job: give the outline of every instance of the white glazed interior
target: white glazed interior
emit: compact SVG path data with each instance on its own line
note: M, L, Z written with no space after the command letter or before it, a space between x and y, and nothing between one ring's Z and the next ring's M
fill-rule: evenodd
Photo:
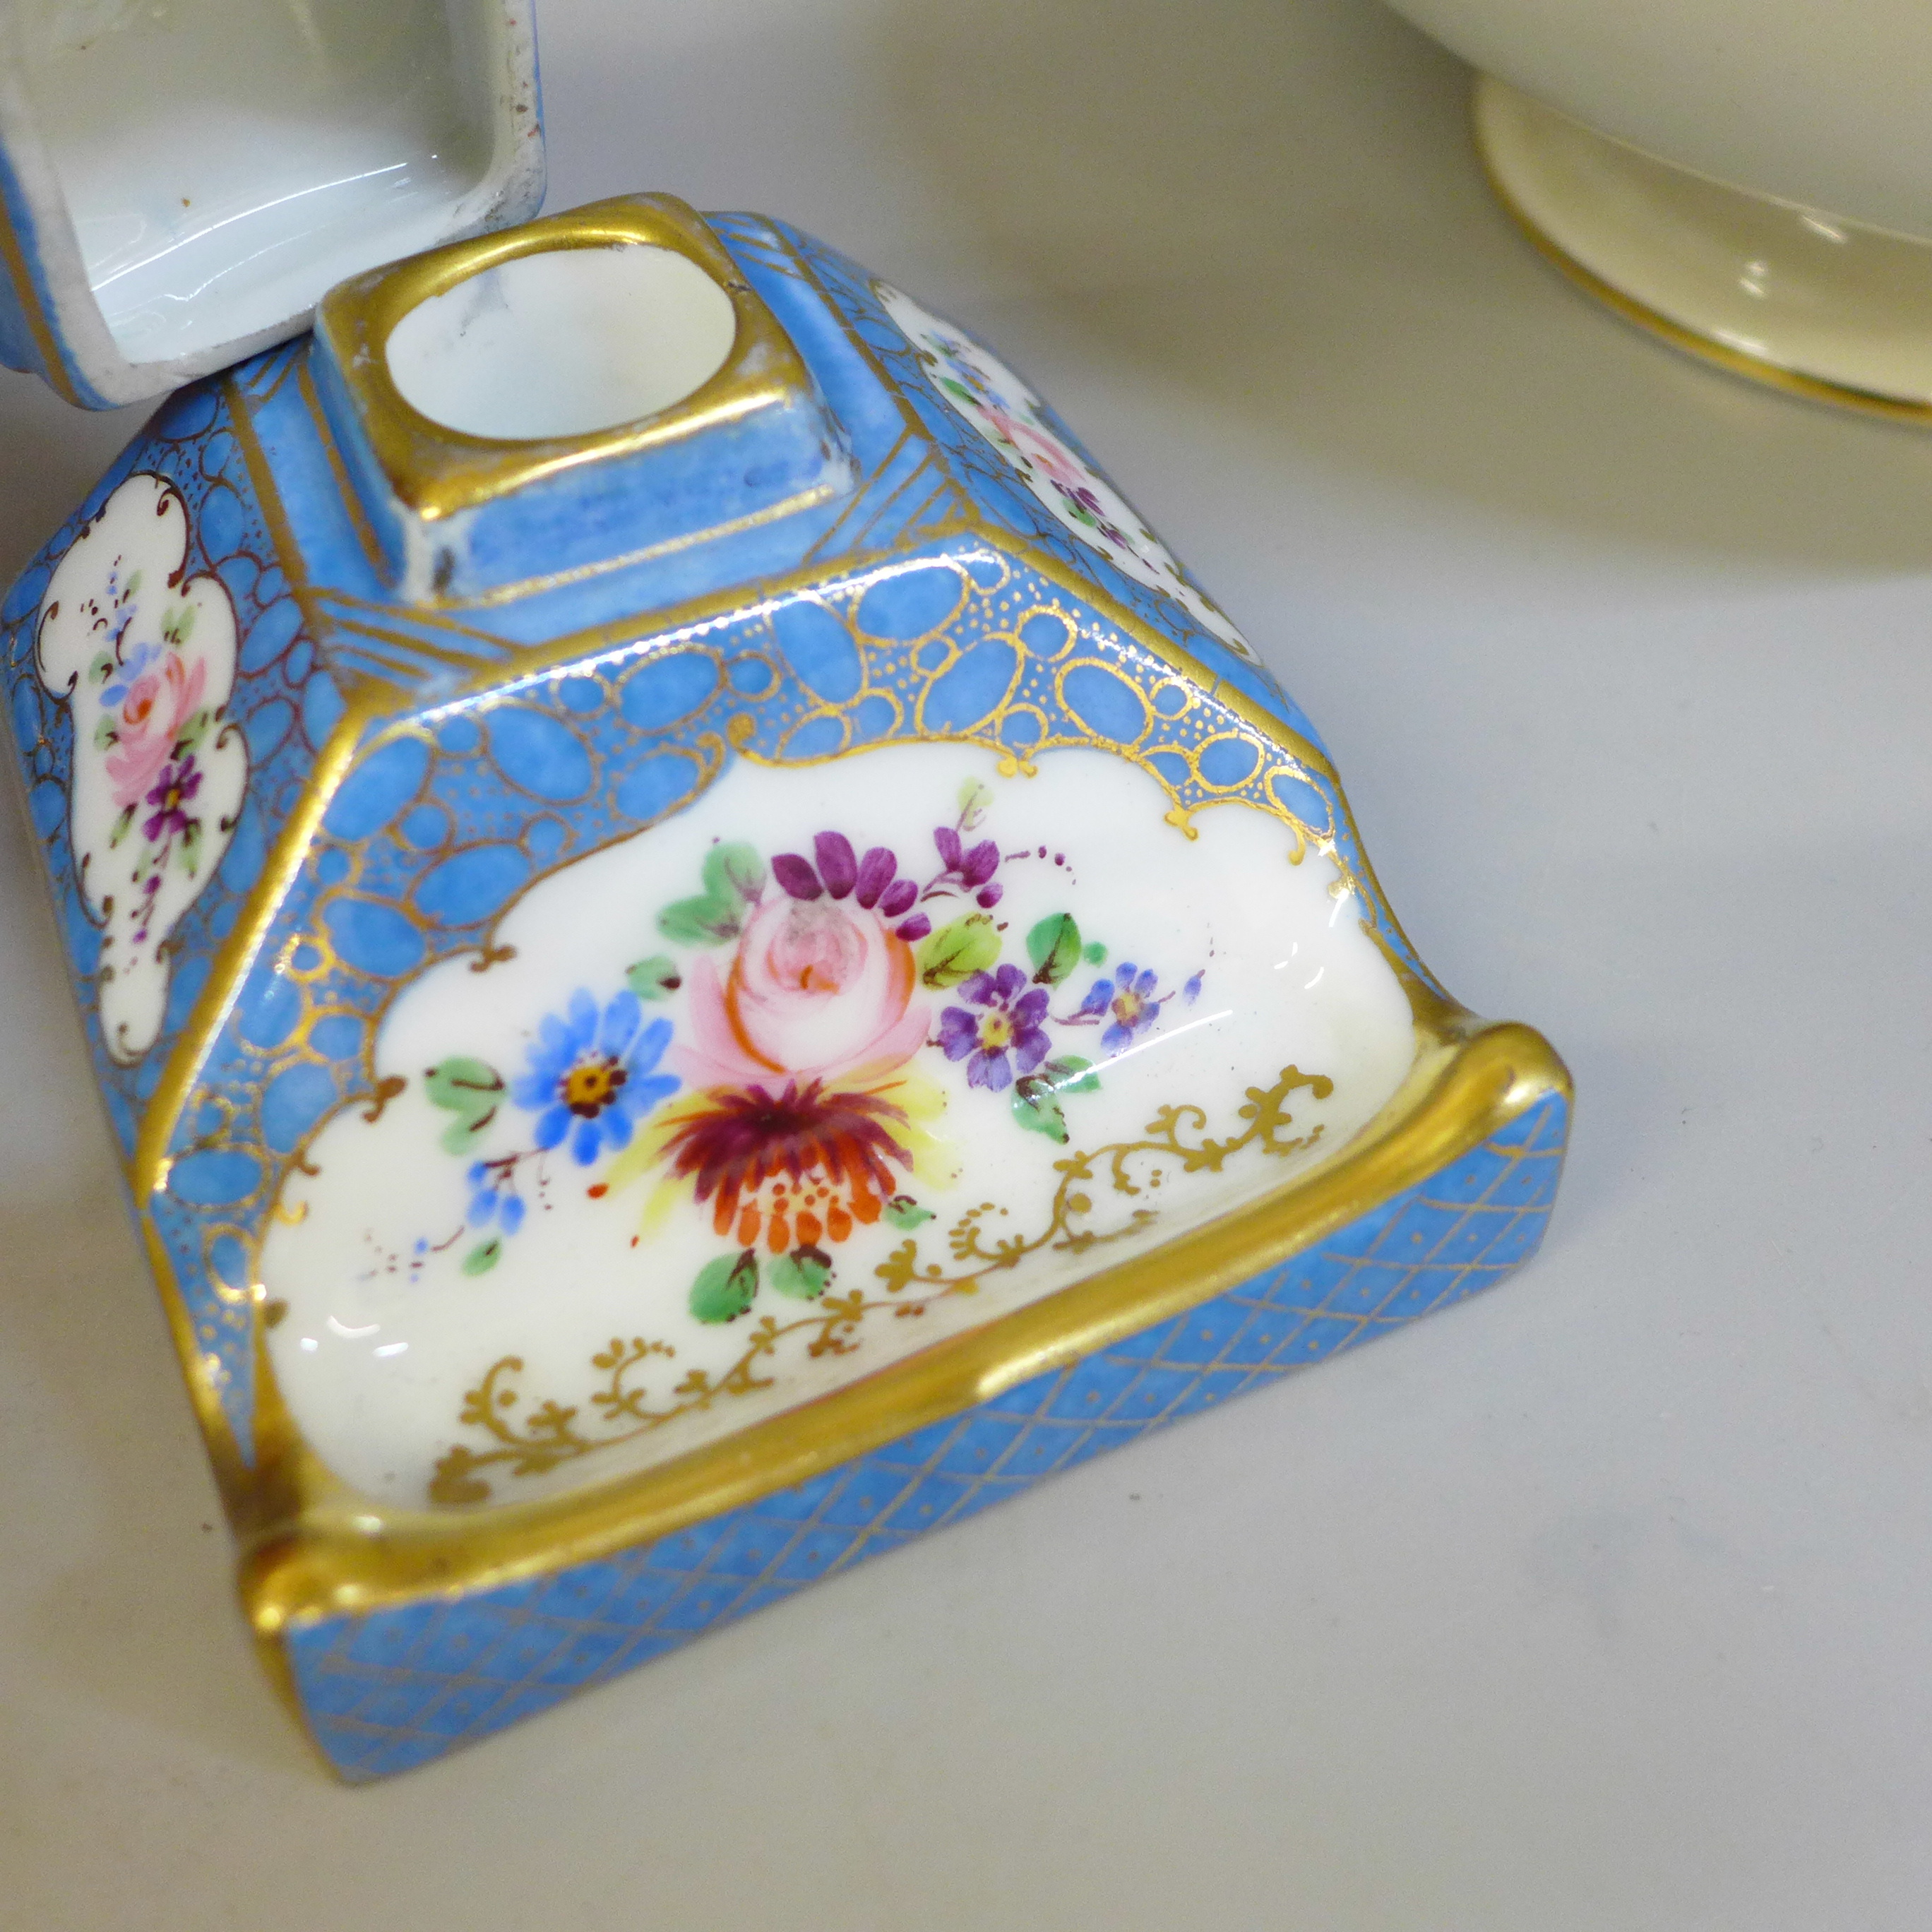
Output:
M430 419L460 432L500 440L528 440L586 434L656 414L694 393L724 362L735 340L735 314L727 293L695 263L673 250L636 243L600 248L555 249L514 256L418 305L392 332L386 349L390 375L405 399Z
M672 955L683 984L640 1010L673 1034L655 1070L681 1069L683 1085L656 1118L701 1098L710 1082L682 1051L699 1039L703 980L734 956L666 942L658 909L692 891L721 840L811 854L814 828L838 826L856 848L891 844L908 874L937 868L931 826L953 823L966 784L990 794L968 838L998 843L1004 958L1026 961L1023 935L1070 909L1084 936L1109 942L1104 964L1085 958L1052 989L1055 1053L1072 1044L1100 1075L1097 1090L1064 1095L1065 1142L1020 1126L1012 1102L941 1049L948 1006L970 1003L968 988L916 989L904 1016L926 1094L919 1124L932 1141L902 1183L929 1218L851 1228L825 1297L862 1292L879 1305L836 1346L813 1353L797 1329L757 1366L770 1385L728 1394L621 1444L531 1473L490 1468L492 1502L510 1502L659 1461L855 1380L960 1329L982 1324L1273 1189L1345 1145L1388 1100L1412 1064L1414 1034L1408 1000L1334 868L1279 820L1242 804L1200 813L1195 838L1168 822L1166 790L1135 764L1094 750L1048 753L1034 776L1002 777L994 755L968 746L914 746L791 770L737 764L689 811L540 882L501 921L489 970L461 956L430 969L390 1007L374 1053L376 1075L403 1083L376 1114L360 1100L330 1121L289 1173L259 1261L276 1378L298 1426L328 1465L364 1492L401 1504L422 1503L436 1461L456 1443L488 1450L491 1439L461 1414L494 1363L518 1358L502 1415L521 1428L548 1399L574 1406L584 1430L603 1432L593 1358L633 1339L666 1345L634 1378L661 1405L694 1370L722 1379L765 1316L796 1324L823 1305L775 1295L767 1279L747 1313L710 1326L692 1319L688 1300L698 1271L740 1242L658 1169L627 1182L620 1162L579 1167L564 1144L518 1167L518 1226L476 1212L476 1162L529 1146L535 1117L513 1090L580 988L604 1008L643 955ZM879 1264L916 1238L921 1276L959 1269L955 1229L975 1216L988 1243L1051 1228L1060 1160L1084 1150L1096 1162L1077 1222L1100 1240L1047 1244L910 1319L893 1318L922 1286L890 1296ZM1126 1192L1111 1186L1104 1148L1144 1136L1164 1106L1185 1108L1184 1139L1239 1142L1256 1099L1290 1064L1334 1086L1288 1094L1293 1135L1318 1139L1271 1154L1251 1144L1217 1164L1134 1154ZM1120 970L1158 976L1159 1014L1126 1044L1060 1019ZM484 1061L507 1082L471 1144L451 1149L452 1113L434 1103L425 1070ZM500 1259L465 1270L485 1238L497 1238ZM773 867L759 905L784 915ZM946 920L971 899L922 901ZM653 1116L641 1116L626 1152L644 1146Z
M346 274L437 243L481 218L516 143L503 128L501 9L480 0L17 0L21 75L76 230L88 280L118 349L131 362L167 362L281 324Z

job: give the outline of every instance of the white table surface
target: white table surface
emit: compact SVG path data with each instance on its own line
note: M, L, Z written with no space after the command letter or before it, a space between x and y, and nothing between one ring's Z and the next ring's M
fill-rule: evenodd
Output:
M1466 138L1464 70L1367 0L542 0L553 208L642 186L786 214L987 334L1036 380L1252 638L1328 734L1390 898L1427 958L1469 1004L1540 1026L1570 1060L1581 1097L1570 1167L1545 1250L1528 1272L1460 1310L1143 1442L732 1628L433 1768L354 1792L328 1782L268 1694L232 1606L227 1543L152 1292L127 1231L24 833L8 808L0 858L0 1927L207 1932L617 1926L728 1932L1227 1928L1920 1932L1932 1919L1932 438L1762 393L1696 365L1585 303L1536 257L1486 199ZM18 376L0 383L0 576L23 564L140 419L80 416Z

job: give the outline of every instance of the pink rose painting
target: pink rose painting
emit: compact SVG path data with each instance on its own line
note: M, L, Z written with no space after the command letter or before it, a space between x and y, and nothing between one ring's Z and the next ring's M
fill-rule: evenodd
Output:
M918 981L913 950L878 908L850 896L799 898L781 892L753 909L722 980L710 957L700 957L689 976L691 1045L674 1049L673 1064L694 1086L750 1084L781 1076L857 1082L902 1065L925 1040L928 1008L914 998Z
M782 851L767 861L748 842L714 842L700 865L701 892L658 910L657 932L680 950L636 962L614 995L580 988L535 1024L524 1070L509 1075L466 1054L428 1071L429 1100L455 1117L443 1145L469 1160L470 1207L462 1228L423 1236L394 1264L415 1272L445 1253L472 1276L491 1272L556 1184L566 1155L594 1202L646 1185L634 1246L682 1204L698 1208L724 1250L700 1268L687 1297L691 1314L705 1324L735 1321L764 1289L798 1301L820 1301L840 1275L839 1250L865 1228L913 1229L934 1217L917 1194L950 1189L961 1172L956 1148L933 1130L948 1106L946 1087L920 1064L963 1066L966 1090L997 1102L1022 1131L1066 1144L1065 1101L1099 1089L1100 1070L1073 1046L1090 1029L1108 1052L1131 1048L1175 999L1192 1004L1202 976L1165 988L1156 972L1126 962L1071 1006L1073 975L1106 957L1066 912L1036 922L1022 937L1025 964L1002 956L1013 938L1000 919L1007 862L1046 864L1045 843L1005 855L992 838L974 838L990 795L969 781L953 823L932 828L932 859L922 878L883 844L860 850L843 831L820 830L806 854ZM513 1146L478 1157L472 1150L505 1102L530 1120Z
M435 1464L430 1499L454 1504L487 1499L489 1468L529 1475L771 1385L778 1350L812 1360L849 1352L868 1318L910 1320L1037 1256L1076 1254L1151 1226L1165 1172L1213 1168L1260 1136L1276 1154L1310 1144L1282 1139L1270 1090L1249 1089L1243 1129L1193 1147L1176 1136L1202 1110L1168 1108L1130 1138L1080 1152L1072 1136L1110 1068L1199 998L1204 978L1114 957L1065 905L1040 916L1041 889L1076 896L1072 859L1043 838L1002 845L986 835L993 793L970 777L954 793L957 814L894 848L830 828L772 855L735 836L686 845L700 890L667 904L627 906L609 933L652 930L668 949L624 967L620 987L544 980L544 1005L522 1016L520 1068L459 1050L425 1070L422 1081L443 1153L462 1162L465 1204L364 1250L385 1280L429 1284L450 1270L505 1289L542 1280L561 1240L633 1251L640 1332L613 1330L591 1360L602 1382L584 1402L518 1406L524 1354L505 1352L464 1396L460 1424L488 1439L452 1445ZM641 1330L668 1291L704 1329L745 1322L736 1360L685 1333L677 1342ZM1048 1202L1010 1210L988 1137L1010 1134L1012 1162L1048 1170ZM1102 1191L1133 1198L1104 1228L1094 1222ZM950 1210L941 1260L920 1233ZM971 1200L947 1202L970 1165L981 1168ZM1282 1086L1330 1084L1287 1068ZM1161 1165L1144 1177L1122 1163L1144 1156ZM1017 898L1034 901L1027 920L1010 917Z
M662 1165L712 1211L714 1228L753 1257L760 1248L772 1260L779 1286L815 1293L832 1273L830 1249L880 1219L934 1142L919 1122L944 1104L907 1070L927 1040L932 1007L922 999L914 946L932 931L917 883L899 877L896 855L880 846L859 855L843 834L826 831L814 841L814 856L778 854L764 884L748 850L736 872L743 902L724 968L700 954L688 971L688 1039L670 1048L666 1061L695 1091L661 1115L632 1167ZM740 1262L741 1285L756 1280Z
M115 729L115 744L104 761L116 807L123 810L142 802L165 766L185 728L201 707L207 683L207 663L198 658L190 665L176 650L160 652L159 664L130 681L124 676L120 687L124 692ZM104 697L110 700L115 694L112 687Z
M1036 923L1024 936L1028 964L1004 962L1003 854L994 840L974 838L989 795L969 782L954 823L933 827L931 869L922 878L882 844L860 850L843 831L820 831L806 854L780 852L767 861L748 843L714 843L701 865L701 892L661 909L656 927L685 956L660 954L632 966L623 990L603 998L583 988L536 1024L525 1070L510 1076L464 1055L429 1070L429 1099L456 1117L443 1144L466 1156L503 1102L532 1118L516 1146L471 1160L465 1228L417 1241L407 1267L472 1243L458 1264L471 1276L491 1272L557 1177L549 1157L567 1154L598 1202L649 1183L634 1246L681 1202L698 1208L726 1250L701 1269L688 1294L692 1313L708 1324L736 1319L764 1288L798 1300L820 1300L838 1273L838 1250L865 1228L914 1228L933 1216L913 1192L948 1189L960 1172L956 1150L933 1129L948 1106L946 1088L920 1061L964 1062L967 1087L997 1097L1022 1130L1066 1143L1063 1099L1098 1088L1091 1061L1054 1046L1048 1028L1087 1029L1118 1013L1098 998L1054 1016L1049 1003L1078 968L1105 956L1064 913ZM1126 965L1129 989L1136 1028L1154 1025L1168 999L1151 974ZM675 1001L674 1015L645 1022L645 1006ZM1043 864L1045 844L1010 856Z

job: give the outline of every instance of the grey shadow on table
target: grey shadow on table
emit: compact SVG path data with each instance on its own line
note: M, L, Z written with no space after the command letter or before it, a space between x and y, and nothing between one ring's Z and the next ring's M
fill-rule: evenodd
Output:
M0 495L7 513L0 526L0 595L95 485L156 406L148 402L101 412L78 410L65 403L37 378L0 369Z
M14 1635L33 1677L62 1680L80 1706L94 1705L258 1767L300 1763L304 1747L278 1709L257 1665L232 1593L230 1544L154 1286L138 1248L102 1120L91 1118L89 1073L28 838L9 786L0 792L0 909L15 1027L40 1036L22 1054L41 1094L37 1110L0 1119L12 1180L38 1126L45 1140L34 1184L0 1192L0 1318L11 1373L24 1377L43 1435L20 1444L37 1472L29 1495L44 1520L16 1532L62 1551L61 1564L22 1580L22 1610Z

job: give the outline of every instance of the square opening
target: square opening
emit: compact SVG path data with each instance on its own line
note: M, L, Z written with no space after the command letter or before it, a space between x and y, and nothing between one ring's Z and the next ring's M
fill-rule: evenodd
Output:
M118 349L130 362L168 362L272 329L307 310L333 283L376 263L432 246L483 219L536 116L535 98L510 101L505 10L479 0L27 0L20 14L22 78L71 216L90 287Z
M735 343L737 323L730 298L715 278L687 256L669 248L632 242L542 250L502 260L410 309L391 332L384 351L390 376L403 398L430 421L467 436L502 441L585 436L658 415L691 397L722 367Z

